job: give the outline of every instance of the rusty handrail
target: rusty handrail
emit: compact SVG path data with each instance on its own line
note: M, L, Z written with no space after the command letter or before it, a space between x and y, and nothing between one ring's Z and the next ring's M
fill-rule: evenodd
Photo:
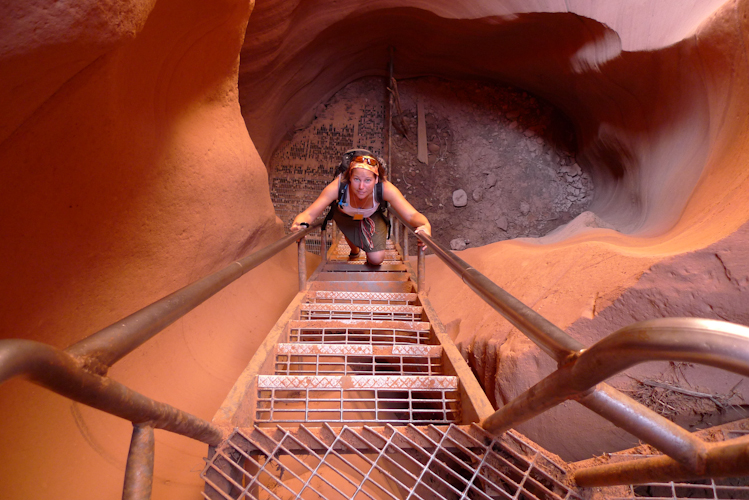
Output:
M83 359L88 369L100 373L105 373L110 366L225 287L283 249L320 226L322 222L318 222L305 229L286 235L274 243L239 260L214 273L195 282L151 304L115 323L68 347L66 351L76 357Z
M573 399L585 394L599 383L637 364L652 361L677 361L697 363L731 371L749 377L749 328L721 321L696 318L662 318L636 323L614 332L582 352L568 363L511 401L485 420L483 427L490 432L501 433L569 399Z
M705 478L732 477L741 477L747 475L747 449L749 449L749 435L722 442L707 442L702 457L705 466L703 471L699 474L668 456L656 456L621 462L589 467L575 471L574 480L577 485L583 487L596 487L626 484L638 484L675 481L695 480Z
M749 377L749 328L727 322L695 318L662 318L637 323L621 329L607 336L498 410L483 422L482 426L490 432L501 433L569 399L584 399L597 384L630 367L647 361L675 361L692 362L727 370ZM694 472L700 472L705 469L706 445L700 440L700 445L693 449L688 443L676 444L659 449ZM636 418L640 413L633 410L632 418Z
M303 238L322 224L318 222L305 229L288 235L252 254L149 305L121 320L62 350L39 342L19 339L0 340L0 384L13 377L19 376L70 399L131 421L134 427L126 468L123 498L145 500L150 498L153 473L153 429L157 428L180 434L214 446L219 444L223 438L223 431L209 422L164 403L153 400L107 377L106 373L113 364L228 285L297 240L301 241L300 248L304 249Z
M501 314L512 324L532 340L550 356L560 363L584 347L583 345L494 283L452 252L427 235L414 233L414 228L395 211L391 209L390 214L397 218L409 231L422 241L454 272L459 275L468 286L486 302Z
M222 432L210 423L163 403L155 401L109 378L92 373L83 368L80 361L70 354L43 343L28 340L14 339L0 340L0 382L19 376L70 399L136 423L151 422L154 427L181 434L206 443L214 445L221 441Z
M560 366L580 353L583 346L560 329L491 281L453 253L426 235L420 234L415 236L423 241L483 299L553 358L557 360ZM695 461L694 457L699 455L704 446L703 442L686 430L650 409L604 383L600 383L577 401L581 404L647 443L684 462ZM414 234L414 229L392 210L393 215Z
M639 362L655 360L687 360L719 367L749 375L749 329L730 323L689 318L663 319L631 325L602 340L586 351L580 343L498 286L429 236L419 234L393 210L389 212L419 239L432 249L436 255L484 300L559 363L558 370L481 422L482 427L492 432L500 432L543 412L567 399L573 399L671 457L661 469L668 470L672 462L693 474L716 469L705 461L721 455L721 448L710 447L704 442L684 429L601 381ZM707 346L698 337L706 332L705 325L709 326L707 331L724 333L729 336L713 335L710 353L699 352ZM683 344L675 331L692 326L691 346ZM639 345L644 326L658 338ZM745 352L735 352L731 343L740 340L745 344ZM581 475L589 485L596 481L596 474ZM615 473L608 469L601 475L606 474L610 485ZM645 352L648 347L656 348L656 352ZM743 470L749 470L749 464Z
M122 500L133 500L150 499L153 481L154 454L155 444L154 428L147 424L134 424L130 447L127 460Z

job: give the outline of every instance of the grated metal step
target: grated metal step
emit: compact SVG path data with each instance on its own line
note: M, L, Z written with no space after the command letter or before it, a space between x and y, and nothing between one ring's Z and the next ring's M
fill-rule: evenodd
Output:
M399 261L384 262L378 266L371 265L363 261L354 261L356 262L346 263L330 262L322 267L322 271L331 272L331 271L346 272L363 272L367 271L372 272L405 272L407 269L403 263Z
M345 242L338 245L336 249L330 254L330 261L335 261L354 262L359 261L363 262L366 261L366 254L363 250L355 257L349 257L350 249ZM393 247L392 242L388 241L388 246L385 251L385 261L389 261L398 262L402 260L397 250Z
M335 291L358 292L391 293L415 293L415 288L412 281L314 281L309 284L309 291Z
M369 305L347 304L303 304L300 309L300 320L343 320L396 321L422 321L423 308L419 306L395 305Z
M349 254L350 250L347 245L342 249L339 245L338 251L330 256L330 261L366 261L366 253L362 251L355 257L350 257ZM392 261L400 261L400 256L395 249L385 249L385 260Z
M356 259L345 259L329 260L330 263L341 263L345 265L349 265L352 267L356 266L360 266L371 267L366 260L366 258L358 258ZM396 258L388 258L386 257L381 264L384 266L391 265L395 265L402 264L402 261Z
M312 343L391 345L400 344L430 344L431 337L430 332L431 326L429 322L384 321L363 321L349 320L327 321L311 321L298 320L289 322L289 342Z
M373 271L351 272L344 272L333 271L329 272L320 272L317 277L318 281L364 281L368 282L387 281L409 281L409 274L405 272L385 272Z
M418 295L415 293L390 293L384 292L380 293L372 292L345 292L323 291L316 291L310 293L307 298L308 302L313 303L340 303L363 304L409 305L418 302Z
M275 373L281 375L377 375L443 375L441 358L442 354L442 346L415 345L374 346L370 345L306 344L284 344L277 345L276 354Z
M445 376L307 376L259 375L257 381L257 393L255 420L257 424L291 422L311 424L334 423L369 423L388 422L402 424L452 423L458 419L460 398L457 377Z
M553 459L511 431L495 438L475 425L384 427L334 427L326 425L316 428L301 425L293 430L285 427L237 429L209 458L201 476L206 482L205 499L320 499L335 500L387 498L420 500L506 499L583 500L565 481L565 469Z

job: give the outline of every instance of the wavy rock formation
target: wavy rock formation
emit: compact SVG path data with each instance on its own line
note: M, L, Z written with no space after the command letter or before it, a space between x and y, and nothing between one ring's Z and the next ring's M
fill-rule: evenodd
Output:
M747 221L747 176L747 0L682 0L623 3L571 0L472 2L270 0L258 4L237 0L179 2L175 0L79 1L31 0L0 5L0 172L2 284L1 336L26 338L66 346L279 236L263 164L287 132L311 119L310 110L351 81L366 75L384 75L394 46L397 77L424 75L499 81L521 87L555 104L575 123L581 165L595 178L596 197L590 211L615 230L585 227L555 234L555 240L503 242L464 252L465 259L527 304L589 343L610 332L614 325L601 320L583 334L580 318L597 319L607 307L619 308L641 276L666 258L704 248L732 235ZM215 297L114 367L111 376L148 395L209 419L255 348L295 292L293 256L288 252ZM3 412L0 483L7 498L119 498L131 425L71 403L16 379L0 388ZM550 372L553 364L470 293L437 260L428 262L430 295L445 323L460 324L457 338L492 397L500 404ZM572 403L527 423L521 430L569 459L628 445L630 438L599 421L588 420ZM197 498L204 445L158 432L154 498ZM744 232L725 244L745 245ZM571 417L579 427L567 429Z
M593 178L597 193L590 209L599 225L579 220L543 239L499 243L466 251L462 258L564 329L582 318L594 317L610 306L652 266L670 256L701 249L733 234L746 220L747 162L747 70L745 1L657 2L621 5L586 2L516 2L457 4L450 2L337 2L324 8L310 1L259 4L250 20L240 63L240 100L249 131L262 157L267 158L288 131L311 120L308 111L350 82L365 75L385 75L392 46L397 78L427 75L505 82L539 95L565 112L574 124L578 143L578 160ZM522 392L553 369L553 363L472 294L437 260L428 263L430 295L444 322L460 326L457 339L497 405ZM570 403L526 424L520 429L565 458L583 458L593 453L628 446L632 438ZM663 307L652 314L706 315L698 297L691 307ZM741 304L748 301L745 290L738 290L723 318L741 322ZM580 336L588 344L616 329L613 324L601 325L595 334ZM566 421L581 422L577 430L556 430ZM735 237L731 245L744 245L745 237ZM670 277L660 276L664 287Z
M28 2L4 2L0 9L0 204L0 256L2 260L0 322L3 338L27 338L63 348L281 236L270 199L266 172L243 123L237 97L238 56L251 6L244 1L190 2L169 0L79 1L36 0ZM235 283L113 367L110 376L144 394L210 420L246 363L295 293L295 253L293 249ZM131 423L73 403L19 379L0 386L0 453L4 463L0 476L2 498L121 498ZM202 488L198 475L207 446L157 430L154 498L185 498Z

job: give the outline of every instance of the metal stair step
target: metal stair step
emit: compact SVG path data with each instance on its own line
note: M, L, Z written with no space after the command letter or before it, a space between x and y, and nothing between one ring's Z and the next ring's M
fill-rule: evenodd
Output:
M317 280L322 281L407 281L409 277L408 273L404 272L334 272L320 272L317 277Z
M429 344L431 326L429 322L389 321L330 320L326 321L301 320L289 321L289 337L290 342L334 344L373 344L382 345L405 344Z
M389 263L384 263L378 266L368 264L366 261L356 261L351 263L347 262L329 262L322 267L322 272L391 272L395 271L404 272L407 270L406 265L399 261L392 261Z
M337 243L336 252L339 254L344 254L348 255L350 248L347 243L344 236L341 235ZM392 239L386 239L386 250L394 250L395 246Z
M277 346L277 353L291 355L314 354L355 355L384 356L394 355L409 356L432 357L439 358L442 354L442 347L438 345L365 345L341 344L311 344L289 343L279 343Z
M458 377L452 376L420 376L416 375L396 376L385 376L357 375L345 376L337 375L315 376L281 375L258 375L257 384L258 389L354 389L421 390L428 391L458 389Z
M302 304L300 308L300 320L340 320L344 319L377 321L381 320L402 321L418 321L422 319L423 310L422 306L366 304Z
M307 299L310 303L340 303L363 304L407 305L417 301L418 295L414 293L361 292L312 291L308 294Z
M442 357L442 347L438 345L403 345L379 346L355 344L313 344L281 343L276 346L275 375L443 375Z
M356 292L393 293L412 293L415 291L413 282L409 281L314 281L310 283L310 291L333 291Z
M310 424L390 423L399 424L441 424L455 422L459 418L460 406L457 376L309 376L259 375L257 379L257 395L255 411L255 422L260 425L284 422L296 422Z
M347 243L344 236L341 234L333 244L334 249L330 256L332 260L339 260L348 261L349 259L350 248ZM395 248L394 241L391 239L386 240L385 259L396 261L400 260L400 255ZM357 257L351 260L365 260L366 258L365 252L361 251Z
M362 251L359 255L353 258L349 257L349 249L347 245L339 246L337 251L330 256L330 261L358 262L366 262L366 253ZM393 249L385 250L384 257L384 261L400 261L401 257L397 250Z
M331 258L327 261L331 264L343 264L353 266L370 266L366 260L367 259L356 259L352 260L340 258L336 259ZM398 256L397 258L387 259L387 258L383 260L382 265L392 265L403 264L403 262Z
M511 430L498 436L491 435L475 424L469 426L356 426L337 427L296 425L280 426L273 429L255 427L234 429L225 446L208 459L202 476L206 481L207 498L214 500L241 497L231 493L247 474L247 457L264 457L254 462L253 475L245 482L276 491L263 496L247 494L241 498L279 498L277 492L283 492L282 498L373 499L381 498L438 499L553 499L578 500L612 495L583 493L572 485L562 462ZM717 490L714 482L703 486L704 490L674 490L674 483L665 484L664 498L675 498L678 491L704 498L729 498L724 490ZM300 480L283 461L290 457L306 466L304 479ZM630 494L622 494L622 498L636 498L633 489ZM225 477L238 478L229 484ZM332 492L323 496L316 491ZM730 498L747 498L740 494Z

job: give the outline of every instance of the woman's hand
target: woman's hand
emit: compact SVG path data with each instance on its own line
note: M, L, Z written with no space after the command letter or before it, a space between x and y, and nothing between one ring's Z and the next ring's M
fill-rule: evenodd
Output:
M427 221L427 223L420 226L415 229L414 231L417 235L422 234L426 234L426 235L431 237L431 227L429 223ZM423 242L417 238L417 242L418 246L424 246Z
M296 232L310 225L310 221L314 222L321 216L325 208L329 206L333 201L337 199L338 193L338 180L336 179L329 183L315 201L306 209L298 214L293 221L290 227L291 232Z
M295 219L292 223L290 227L291 232L296 232L304 228L305 228L309 227L309 223L302 221L304 220L299 220Z
M413 231L417 234L425 234L431 237L431 227L427 218L413 207L404 197L400 190L389 181L385 181L383 188L383 197L385 201L388 201L398 214L413 227L417 228ZM417 239L419 247L425 245Z

